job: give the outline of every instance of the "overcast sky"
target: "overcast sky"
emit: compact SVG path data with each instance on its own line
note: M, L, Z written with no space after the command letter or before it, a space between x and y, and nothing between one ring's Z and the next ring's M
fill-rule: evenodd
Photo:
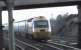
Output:
M18 10L14 10L13 12L13 16L15 20L15 21L19 21L28 19L34 17L40 16L44 16L48 18L49 20L52 16L52 18L56 18L57 16L57 15L61 14L62 15L67 13L70 14L77 14L78 13L77 8L77 6L65 6L63 7L54 7L44 8L40 8L30 9ZM7 11L3 11L2 14L3 18L2 16L3 22L3 24L8 22L8 15Z

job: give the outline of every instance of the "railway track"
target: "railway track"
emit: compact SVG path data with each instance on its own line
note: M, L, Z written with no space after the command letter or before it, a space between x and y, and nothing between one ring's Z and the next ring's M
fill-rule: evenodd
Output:
M52 42L61 44L69 46L74 47L76 48L77 46L77 42L73 41L69 41L61 40L56 39L58 40L54 40L50 39L49 42Z
M69 46L67 46L65 45L52 42L47 41L49 42L45 43L43 43L35 41L36 40L28 39L23 37L17 36L16 39L17 42L15 43L17 44L21 47L19 48L25 48L21 50L33 50L31 49L36 50L81 50L81 49L76 48Z
M24 48L20 47L22 46L16 45L16 50L24 50Z
M16 40L16 50L40 50L40 49L36 47L25 42L21 41L17 39ZM6 38L4 39L7 40L7 44L9 39L7 38Z
M40 49L32 45L27 43L20 40L16 39L17 43L15 44L18 44L24 48L24 50L40 50Z
M25 41L26 43L30 43L35 46L39 48L41 48L41 50L45 49L43 50L47 49L45 50L54 50L54 49L57 50L81 50L81 49L80 49L70 46L65 45L52 42L42 43L35 41L30 40L32 39L28 39L22 38L21 40ZM53 49L51 49L52 47ZM23 40L24 39L26 40Z
M39 50L63 50L63 49L56 47L53 45L49 45L45 43L38 42L34 40L30 39L27 39L22 37L21 39L20 37L20 40L32 45L36 46L36 47L41 49ZM19 39L19 38L18 37L18 39Z
M64 50L81 50L81 49L70 46L65 45L57 43L52 42L48 42L48 45L53 45L58 46L58 47L63 49Z
M20 46L21 45L16 44L16 50L23 50L25 49ZM9 50L8 43L9 38L8 40L8 38L4 38L4 39L6 42L6 47L8 47L4 50Z

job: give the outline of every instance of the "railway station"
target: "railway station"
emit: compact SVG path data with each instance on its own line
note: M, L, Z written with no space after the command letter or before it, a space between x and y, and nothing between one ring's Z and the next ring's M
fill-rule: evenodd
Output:
M0 50L81 50L81 0L0 0Z

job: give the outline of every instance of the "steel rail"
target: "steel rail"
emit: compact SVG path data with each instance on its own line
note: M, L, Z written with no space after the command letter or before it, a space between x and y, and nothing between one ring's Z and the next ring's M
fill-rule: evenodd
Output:
M54 45L61 46L65 48L67 48L77 50L81 50L81 49L70 46L69 46L62 44L51 42L47 42Z
M36 47L25 42L21 41L17 39L16 38L17 41L23 43L23 44L33 48L37 50L41 50L40 49Z

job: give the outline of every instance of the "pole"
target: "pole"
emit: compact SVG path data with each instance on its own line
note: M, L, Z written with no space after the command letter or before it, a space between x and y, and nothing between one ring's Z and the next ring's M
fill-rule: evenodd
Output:
M8 27L9 37L9 50L15 50L15 38L13 26L13 14L14 2L13 0L7 0L6 2L8 10L8 23L9 29Z
M3 43L3 33L2 22L2 8L0 8L0 50L2 50L4 44Z

